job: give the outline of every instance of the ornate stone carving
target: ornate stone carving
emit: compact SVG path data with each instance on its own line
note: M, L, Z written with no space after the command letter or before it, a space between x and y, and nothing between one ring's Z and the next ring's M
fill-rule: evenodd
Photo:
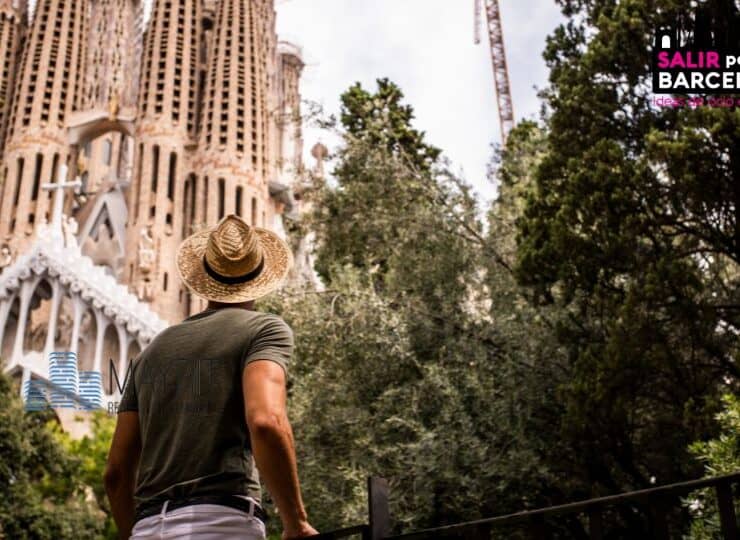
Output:
M60 309L56 328L55 341L58 345L65 342L69 343L73 326L73 321L71 312L64 309Z
M65 246L69 248L78 249L79 247L77 240L77 235L79 227L77 221L73 217L69 216L64 216L62 223L63 232L64 236L64 242Z
M143 300L150 301L153 299L154 293L154 288L152 283L148 278L144 278L139 281L137 292L138 297Z
M141 229L138 249L139 268L142 274L148 274L153 270L156 256L156 253L154 247L154 240L151 233L151 228L148 226Z
M79 249L67 247L59 238L49 234L48 226L40 228L35 241L27 252L17 258L0 273L0 299L10 298L18 291L23 282L45 274L60 281L72 293L78 293L83 301L96 309L106 309L112 321L125 327L143 344L147 343L160 331L166 327L167 323L158 317L146 304L141 302L101 266L95 265L89 257L82 255ZM149 283L143 292L153 296L153 284Z
M10 265L13 259L13 253L9 245L3 244L0 248L0 271L6 267Z
M108 107L109 119L112 121L116 119L119 111L119 98L117 92L111 96Z

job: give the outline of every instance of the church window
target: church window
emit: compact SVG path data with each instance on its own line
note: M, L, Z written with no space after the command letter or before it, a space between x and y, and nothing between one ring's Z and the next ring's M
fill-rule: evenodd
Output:
M132 199L134 206L134 222L138 222L139 210L139 196L138 189L139 191L140 182L134 182L133 185L134 190L132 195ZM137 166L138 170L137 178L141 179L143 160L143 145L141 142L139 145L139 150L137 158L138 160Z
M23 178L24 164L24 158L18 158L17 165L17 177L15 187L15 192L13 200L13 206L17 207L19 200L20 190L20 186Z
M110 139L105 139L103 149L103 160L106 165L110 166L112 159L112 143Z
M151 189L152 194L156 194L157 189L159 162L159 157L160 149L158 145L154 145L153 149L152 158L152 164Z
M43 155L39 153L36 156L34 174L34 180L32 192L32 201L36 201L38 198L40 187L41 176L41 172L43 161ZM29 221L32 223L34 221Z
M251 225L256 227L257 223L257 201L255 197L253 197L251 203Z
M223 218L225 214L225 180L221 177L218 182L219 194L219 219Z
M204 176L204 186L203 213L203 217L204 221L208 222L208 213L209 191L209 180L208 176Z
M177 159L177 154L172 151L170 155L169 166L168 188L167 195L169 200L172 201L174 197L175 183L176 179Z

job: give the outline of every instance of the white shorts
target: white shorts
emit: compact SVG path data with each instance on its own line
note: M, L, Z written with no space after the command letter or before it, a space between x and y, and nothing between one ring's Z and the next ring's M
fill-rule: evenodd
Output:
M161 513L141 520L135 523L130 540L171 540L175 539L188 540L225 540L229 539L254 540L264 540L266 536L265 525L259 518L251 516L247 513L227 506L208 504L198 504L167 511L165 505Z

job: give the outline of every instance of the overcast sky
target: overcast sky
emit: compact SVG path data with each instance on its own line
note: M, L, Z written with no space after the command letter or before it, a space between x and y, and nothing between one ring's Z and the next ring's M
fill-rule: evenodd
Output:
M486 166L491 156L491 143L500 141L498 119L487 35L484 30L481 45L473 45L473 0L277 0L277 25L279 37L302 46L306 64L301 89L304 99L320 102L328 112L337 112L339 95L355 81L372 88L376 78L387 77L399 84L416 113L416 127L426 132L429 142L440 147L484 199L489 200L494 194L494 189L485 179ZM516 119L534 117L540 112L535 87L543 87L548 79L542 55L546 37L561 21L560 12L552 0L500 0ZM305 135L307 150L311 147L320 133L307 129Z

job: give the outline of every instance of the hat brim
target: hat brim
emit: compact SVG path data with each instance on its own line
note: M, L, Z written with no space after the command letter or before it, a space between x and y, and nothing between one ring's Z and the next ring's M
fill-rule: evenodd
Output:
M257 277L247 282L235 284L227 284L217 281L206 272L203 260L209 236L213 229L202 231L194 234L183 241L178 250L176 263L181 280L193 293L205 299L225 303L238 303L258 299L278 289L284 282L292 265L293 255L288 245L275 232L254 226L252 229L256 232L263 251L264 263L263 269Z

